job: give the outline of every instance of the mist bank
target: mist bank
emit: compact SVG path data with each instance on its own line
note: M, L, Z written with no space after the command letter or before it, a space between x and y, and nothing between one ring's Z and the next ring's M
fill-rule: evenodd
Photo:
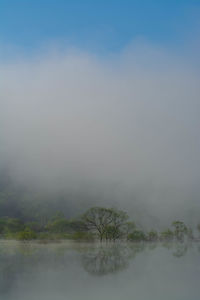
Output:
M144 44L128 47L118 54L103 58L76 50L39 55L33 58L9 62L1 62L0 75L0 144L0 168L8 173L15 190L27 191L13 197L11 202L29 203L33 202L50 203L59 210L60 197L68 215L79 212L83 206L104 205L125 208L134 216L138 214L143 223L167 224L176 217L192 224L198 224L200 210L199 199L200 191L199 182L200 178L199 153L200 147L199 140L199 91L199 70L195 62L195 57L181 56L156 46ZM1 188L4 194L8 192L9 188Z

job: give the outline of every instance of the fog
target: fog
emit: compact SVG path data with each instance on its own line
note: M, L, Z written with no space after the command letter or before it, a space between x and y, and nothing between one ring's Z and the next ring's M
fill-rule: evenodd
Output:
M187 221L197 222L200 210L199 202L200 158L199 120L200 106L199 97L200 93L199 72L197 65L197 58L153 45L146 43L135 43L117 54L112 54L108 57L101 57L75 49L47 51L29 58L22 58L0 63L0 156L1 164L8 169L15 183L50 192L69 191L73 196L70 204L75 206L89 198L92 205L100 204L115 205L132 213L138 209L141 215L169 221L175 217L183 218Z

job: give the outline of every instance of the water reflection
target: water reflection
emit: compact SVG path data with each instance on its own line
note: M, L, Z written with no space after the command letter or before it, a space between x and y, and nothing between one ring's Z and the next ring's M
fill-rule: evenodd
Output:
M179 260L189 253L188 257L192 264L199 254L200 248L199 244L171 243L160 244L152 243L140 243L136 244L132 243L113 243L103 244L75 243L65 242L58 244L41 245L36 243L34 244L12 243L0 241L0 299L13 299L6 296L14 293L19 285L26 289L26 285L32 286L39 284L42 279L46 285L51 284L54 288L57 284L64 294L70 291L70 286L66 287L66 278L75 282L77 277L73 278L73 274L80 274L79 282L81 285L81 281L84 276L96 277L99 283L106 278L114 278L115 274L120 274L120 278L124 278L126 269L132 278L132 283L130 283L129 290L131 290L133 282L143 282L148 270L147 265L150 264L149 270L155 272L157 277L157 271L164 275L162 266L170 264L172 272L176 274L176 267L182 268L182 263L187 260ZM43 278L36 284L38 276ZM74 291L72 291L70 300L73 299ZM50 275L54 279L48 279ZM181 270L179 274L184 274ZM23 295L24 290L20 291ZM20 300L26 298L19 298Z
M185 243L179 242L181 243L164 243L163 246L169 250L170 250L170 251L174 257L180 258L181 257L185 255L186 255L187 252L189 248L190 248L194 245L192 244Z
M174 252L173 251L173 256L177 257L177 258L181 257L185 255L188 249L188 245L187 244L183 245L185 244L179 244L175 246L177 247L176 248Z
M88 250L87 252L82 255L81 260L83 268L89 273L93 275L100 276L105 275L111 273L115 273L123 270L127 268L131 254L128 247L123 247L120 245L113 245L108 247L102 246Z
M81 258L82 265L85 271L86 271L92 275L99 276L115 273L126 269L129 265L129 261L135 259L137 255L145 250L153 250L157 248L159 244L155 243L141 243L135 244L105 244L95 247L87 249L82 253ZM187 254L188 248L192 246L184 243L166 243L161 245L168 249L174 257L178 258Z

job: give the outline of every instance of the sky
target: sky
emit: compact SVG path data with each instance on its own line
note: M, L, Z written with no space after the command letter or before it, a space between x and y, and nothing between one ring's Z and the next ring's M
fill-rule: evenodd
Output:
M199 99L200 89L199 81L200 75L199 53L200 5L199 1L52 1L8 1L0 0L0 163L8 168L13 179L16 183L53 191L70 191L74 196L72 201L74 206L81 199L93 199L92 204L116 204L120 207L131 212L139 209L141 213L159 217L164 220L165 216L189 218L197 223L200 212L200 161L199 157L200 149L199 121L200 107Z
M119 51L136 39L143 39L170 47L182 46L187 36L195 35L199 27L200 3L198 0L159 0L110 0L106 1L90 0L34 0L0 0L0 45L6 46L15 49L19 49L27 54L52 44L57 43L67 46L75 46L85 50L105 55L109 52ZM2 54L6 55L8 49Z

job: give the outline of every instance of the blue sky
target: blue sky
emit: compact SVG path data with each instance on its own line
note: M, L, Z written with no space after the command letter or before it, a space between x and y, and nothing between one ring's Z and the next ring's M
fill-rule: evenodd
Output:
M17 47L24 51L29 52L52 43L58 43L78 47L84 49L101 52L109 52L118 51L136 39L145 39L148 41L164 45L175 46L184 43L184 39L188 36L195 34L199 27L200 11L200 1L188 0L111 0L103 1L89 0L0 0L0 45L12 47Z

